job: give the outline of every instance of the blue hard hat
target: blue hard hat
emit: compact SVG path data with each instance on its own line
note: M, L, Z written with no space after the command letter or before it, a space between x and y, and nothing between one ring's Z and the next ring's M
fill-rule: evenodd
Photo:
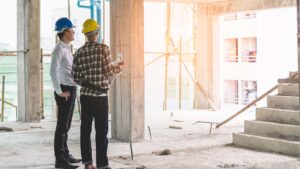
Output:
M60 33L67 29L75 27L70 20L71 19L65 18L67 17L63 17L59 19L58 19L55 24L55 32L56 30L59 34Z

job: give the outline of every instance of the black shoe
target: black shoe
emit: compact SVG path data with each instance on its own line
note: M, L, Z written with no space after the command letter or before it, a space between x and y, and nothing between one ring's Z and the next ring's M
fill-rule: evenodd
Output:
M78 163L82 161L81 159L77 159L75 158L71 155L69 155L68 161L71 163Z
M67 162L56 162L55 167L56 168L71 169L75 169L79 167L79 166L72 165L71 163Z

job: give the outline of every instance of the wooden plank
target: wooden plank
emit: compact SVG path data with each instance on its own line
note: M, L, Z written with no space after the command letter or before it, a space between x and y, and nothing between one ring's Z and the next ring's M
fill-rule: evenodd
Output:
M4 103L6 103L6 104L11 106L15 108L17 108L17 105L13 105L15 104L9 102L5 100L4 99ZM0 99L1 102L3 100L1 99Z
M265 97L269 95L271 93L278 88L278 85L277 85L273 87L258 98L250 103L240 110L225 120L216 126L216 128L218 128L225 124L236 117L240 114L242 113L249 108Z

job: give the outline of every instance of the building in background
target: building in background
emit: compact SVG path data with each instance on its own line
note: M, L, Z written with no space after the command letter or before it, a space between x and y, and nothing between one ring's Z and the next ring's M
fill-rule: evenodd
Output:
M297 64L295 61L297 57L297 46L292 44L296 44L296 12L295 8L291 7L289 8L284 8L256 11L243 12L224 15L220 18L221 26L221 35L220 40L221 46L221 50L220 54L222 58L222 68L220 73L222 74L222 91L223 105L232 104L242 105L250 102L277 84L277 79L281 78L288 77L288 72L297 70ZM258 103L261 107L266 105L266 101L262 101Z

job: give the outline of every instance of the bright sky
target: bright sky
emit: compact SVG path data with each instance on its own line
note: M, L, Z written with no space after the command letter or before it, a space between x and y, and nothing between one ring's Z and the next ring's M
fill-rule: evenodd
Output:
M17 0L0 0L2 3L0 6L0 19L1 23L0 32L0 43L9 43L11 49L16 49L17 33ZM41 0L41 35L42 37L49 36L51 35L49 35L54 28L51 24L51 11L56 8L67 7L68 3L68 0ZM70 0L71 4L72 5L76 4L78 0Z
M1 3L2 1L2 5L0 5L0 19L1 23L0 32L0 43L8 43L16 45L16 32L17 34L16 27L17 22L16 18L16 0L0 0Z

